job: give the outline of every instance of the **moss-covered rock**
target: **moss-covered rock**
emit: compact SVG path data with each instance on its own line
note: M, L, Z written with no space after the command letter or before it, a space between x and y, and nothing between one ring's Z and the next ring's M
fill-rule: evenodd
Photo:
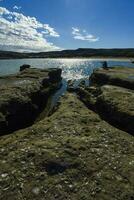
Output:
M118 67L117 68L113 67L111 68L106 70L102 69L95 70L92 75L90 79L91 79L91 85L93 86L81 88L83 87L81 87L77 89L77 93L82 101L90 108L101 115L102 118L123 130L124 130L132 134L134 134L134 92L133 88L134 80L134 68ZM121 87L117 86L119 85L123 86Z
M54 91L59 88L59 84L61 83L61 70L59 69L39 70L41 69L25 69L25 70L15 75L0 77L0 92L1 90L0 99L0 135L5 133L14 131L18 129L23 128L31 124L35 119L39 113L46 104L48 99L53 91Z
M47 199L51 200L56 199L61 200L65 199L78 200L98 200L103 199L116 200L114 199L123 200L133 199L134 193L133 189L134 185L133 181L134 177L133 171L134 167L134 144L133 137L127 133L119 130L113 127L104 121L96 114L90 110L73 94L66 94L61 100L58 110L51 116L41 121L29 128L22 130L10 135L4 136L0 138L0 192L1 200L23 199L30 200L42 200Z
M119 127L133 134L134 134L134 92L133 90L129 90L124 88L115 86L106 85L100 88L102 92L100 96L98 96L96 103L96 107L100 114L101 113L104 117L105 119L107 118L108 120L112 122Z
M122 67L111 67L106 70L103 68L102 68L95 70L94 71L90 78L91 83L97 85L102 85L106 84L119 86L134 90L134 68Z

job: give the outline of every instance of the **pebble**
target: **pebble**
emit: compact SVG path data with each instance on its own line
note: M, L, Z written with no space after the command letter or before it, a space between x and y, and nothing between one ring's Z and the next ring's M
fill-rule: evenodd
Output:
M6 173L5 173L1 174L2 179L3 178L5 178L9 175Z
M36 187L32 189L32 193L36 195L38 195L40 191L41 190L37 187Z

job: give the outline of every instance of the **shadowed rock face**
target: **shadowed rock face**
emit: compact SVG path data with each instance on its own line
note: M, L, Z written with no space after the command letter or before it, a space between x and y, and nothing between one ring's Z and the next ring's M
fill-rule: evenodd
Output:
M21 199L36 200L41 200L45 199L52 200L56 199L79 200L98 200L103 199L116 200L114 199L123 200L133 199L132 198L134 194L133 187L134 187L133 160L134 148L133 137L127 133L115 128L104 121L94 112L90 110L78 99L76 95L67 93L61 100L59 108L54 114L48 117L28 128L0 138L0 192L1 200Z
M20 67L20 71L22 71L26 69L28 69L32 66L25 64L21 66Z
M59 88L59 84L61 83L61 70L59 69L44 70L36 69L26 69L21 72L15 75L6 76L4 77L0 77L0 92L1 90L0 99L0 134L2 134L14 131L18 129L23 128L29 125L33 122L46 104L50 96L55 90Z
M134 134L134 92L133 88L134 84L134 67L133 69L120 67L121 68L111 68L108 70L101 69L94 71L90 79L93 86L83 89L85 88L79 88L78 91L79 96L86 105L94 110L100 114L102 118L118 127L132 134ZM123 86L121 87L117 86L119 85Z
M133 134L134 134L134 92L133 90L129 90L124 88L115 86L106 85L102 87L101 88L101 92L102 92L100 96L99 95L96 102L96 106L100 114L106 118L109 119L119 127Z

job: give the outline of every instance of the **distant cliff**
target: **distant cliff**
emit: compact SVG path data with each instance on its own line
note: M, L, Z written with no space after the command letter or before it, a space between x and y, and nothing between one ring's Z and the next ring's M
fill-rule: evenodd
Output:
M76 50L70 50L56 51L48 52L30 53L22 53L7 51L0 51L0 59L9 59L26 58L76 58L83 57L81 58L99 57L106 57L117 58L121 57L130 58L134 58L134 48L128 49L98 49L80 48Z

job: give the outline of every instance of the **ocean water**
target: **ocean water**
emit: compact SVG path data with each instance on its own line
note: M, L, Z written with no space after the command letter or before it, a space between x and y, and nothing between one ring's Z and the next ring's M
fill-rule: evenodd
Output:
M102 63L103 59L17 59L13 60L0 60L0 76L9 74L13 74L19 71L20 66L24 64L29 64L34 67L45 69L46 68L61 68L62 70L62 76L65 80L76 79L74 80L79 80L83 79L88 78L95 68L98 68L102 66ZM134 63L133 65L130 60L124 59L125 60L113 59L107 59L108 65L109 66L123 66L134 67Z

